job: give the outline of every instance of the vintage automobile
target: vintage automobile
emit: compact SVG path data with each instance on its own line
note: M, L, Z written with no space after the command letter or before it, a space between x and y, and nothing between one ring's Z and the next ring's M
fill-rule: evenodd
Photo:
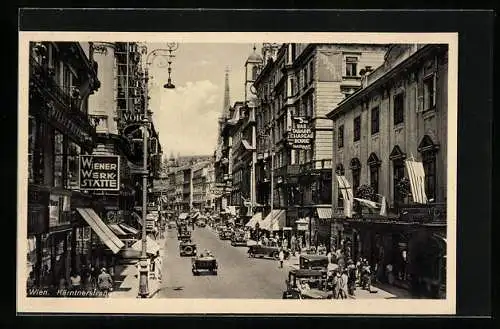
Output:
M238 231L234 232L231 238L231 245L234 246L247 246L247 240L244 231Z
M206 225L206 224L205 220L198 220L195 224L199 227L205 227Z
M207 271L210 273L217 275L218 265L218 264L215 258L211 255L206 254L202 254L200 255L192 258L192 272L195 276L200 274L200 271Z
M288 278L286 281L286 289L283 293L282 298L285 299L329 299L333 298L332 292L327 290L326 284L327 276L326 271L305 269L294 269L289 272Z
M299 268L302 269L322 270L326 270L328 266L328 257L324 255L316 255L306 254L304 255L300 255L299 258Z
M191 231L187 230L183 230L178 233L178 240L186 240L186 239L190 240L191 238Z
M248 253L250 258L251 257L271 257L277 259L279 259L279 252L280 248L276 246L265 246L256 244L256 245L249 246ZM284 258L288 260L290 256L290 252L288 250L284 250Z
M173 229L177 227L177 223L174 221L169 221L168 224L168 229Z
M222 240L230 240L232 235L232 231L227 229L224 230L219 233L219 238Z
M181 241L180 245L179 243L179 248L180 256L196 256L197 252L197 248L196 244L189 240L184 240L186 241Z

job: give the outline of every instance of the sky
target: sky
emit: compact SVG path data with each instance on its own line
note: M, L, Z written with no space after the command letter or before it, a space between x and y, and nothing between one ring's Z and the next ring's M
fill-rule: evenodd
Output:
M180 43L172 64L172 82L176 85L175 89L166 89L162 87L167 81L168 75L164 58L158 57L153 61L150 67L150 99L150 108L153 112L153 121L158 132L164 156L168 157L172 153L176 155L212 155L215 149L218 131L218 119L222 113L223 107L225 68L229 67L230 100L231 104L244 98L244 65L247 58L253 51L253 44ZM148 54L155 49L165 48L165 44L148 43Z

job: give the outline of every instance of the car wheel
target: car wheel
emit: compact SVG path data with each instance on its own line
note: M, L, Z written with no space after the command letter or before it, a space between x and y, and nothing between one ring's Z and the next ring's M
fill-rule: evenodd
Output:
M285 292L283 292L282 299L287 299L287 293Z
M272 253L272 257L276 259L279 259L279 253L276 251Z

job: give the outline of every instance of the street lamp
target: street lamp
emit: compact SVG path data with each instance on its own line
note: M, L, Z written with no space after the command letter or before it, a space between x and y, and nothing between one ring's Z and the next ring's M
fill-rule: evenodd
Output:
M141 256L139 264L139 297L143 298L147 298L149 294L148 278L149 274L149 264L147 254L147 233L146 228L147 206L147 188L148 170L147 166L148 154L148 143L150 124L148 113L149 115L148 68L158 56L164 56L168 57L168 73L169 75L167 84L163 87L169 89L174 89L175 85L171 81L171 70L172 58L176 57L171 53L179 48L177 43L167 43L167 49L154 49L146 58L146 74L144 75L143 86L146 93L145 101L144 118L142 122L143 138L143 168L142 172L143 190L143 196L142 216L143 220L142 227L142 245ZM147 47L143 47L143 54L147 51ZM160 67L165 66L160 64Z

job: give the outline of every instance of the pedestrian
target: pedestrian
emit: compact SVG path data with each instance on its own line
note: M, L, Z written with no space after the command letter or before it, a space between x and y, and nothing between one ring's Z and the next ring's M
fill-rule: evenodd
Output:
M80 290L81 288L81 276L75 271L73 271L70 276L70 289L73 290Z
M292 235L290 242L291 250L294 257L296 254L296 240L295 235Z
M98 282L98 278L100 274L100 272L96 264L92 268L91 275L92 273L92 287L93 289L97 289L98 288L97 284Z
M328 262L329 264L332 263L332 251L330 250L327 255Z
M284 252L282 248L281 248L279 252L279 258L280 264L280 268L283 268L284 254Z
M101 268L101 273L98 277L98 289L102 292L106 294L107 297L109 293L109 292L113 291L113 281L110 275L107 273L105 268Z
M287 249L288 247L288 239L285 237L283 240L283 248Z
M348 297L348 278L347 269L344 269L342 272L340 280L340 289L339 291L341 295L341 299L347 299Z
M65 290L67 287L67 283L66 279L62 274L59 280L59 282L58 289L61 290Z
M84 288L88 290L92 288L91 283L92 285L91 278L91 272L90 268L86 265L83 265L82 274L82 284Z
M356 285L356 267L352 259L349 259L347 263L348 279L348 291L349 295L353 296L354 294L355 289Z
M334 299L338 299L340 296L340 283L341 275L338 269L334 271L333 276L333 297Z

